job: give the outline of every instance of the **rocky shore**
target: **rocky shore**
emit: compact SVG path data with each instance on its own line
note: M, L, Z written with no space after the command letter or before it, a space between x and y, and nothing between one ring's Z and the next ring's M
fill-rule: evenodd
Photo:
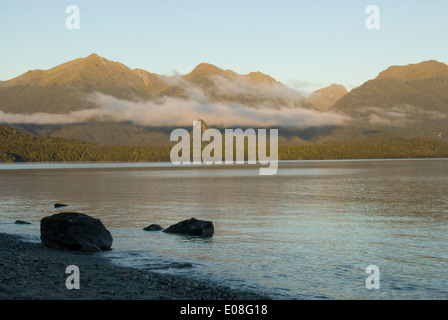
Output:
M210 282L193 280L185 277L157 273L139 269L117 266L95 253L84 253L56 250L45 247L41 244L26 242L17 236L0 233L0 300L164 300L264 300L270 298L253 292L246 292L232 289L214 284ZM79 267L80 277L80 289L67 290L66 281L70 274L65 274L68 265L75 265Z

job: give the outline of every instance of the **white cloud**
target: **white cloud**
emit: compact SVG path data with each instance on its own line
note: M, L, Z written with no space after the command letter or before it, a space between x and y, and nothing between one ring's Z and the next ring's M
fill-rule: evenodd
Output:
M313 126L334 125L342 125L347 119L343 116L328 112L323 113L308 109L283 107L279 109L274 109L265 107L257 109L247 107L237 103L206 103L193 99L181 99L166 97L156 103L152 101L144 102L133 102L119 99L98 93L90 95L88 99L96 104L99 108L71 112L67 114L36 113L32 114L13 114L0 112L0 122L7 124L70 124L84 122L90 120L125 121L130 121L138 125L151 126L190 126L194 120L202 118L210 125L221 127L240 126L267 127L283 126L301 128Z
M231 80L217 75L210 77L216 86L218 95L229 96L242 96L260 101L269 101L282 100L287 101L290 105L294 105L295 103L304 101L304 97L299 92L279 83L273 83L257 81L258 82L251 81L241 78L236 77L231 79Z

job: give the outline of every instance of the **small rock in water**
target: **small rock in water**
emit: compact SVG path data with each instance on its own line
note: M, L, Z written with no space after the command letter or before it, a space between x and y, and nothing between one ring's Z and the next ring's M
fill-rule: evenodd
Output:
M187 268L191 268L194 266L190 263L186 262L184 263L173 263L171 266L171 267L181 269Z
M54 203L54 208L57 208L66 207L69 205L57 203L55 205Z
M209 237L213 236L214 232L214 227L211 221L200 220L193 218L186 220L180 222L171 226L163 231L167 233L174 233L188 235L192 236Z
M143 230L148 231L159 231L163 230L163 227L157 224L153 224L149 225L150 226L144 228Z
M16 224L27 225L32 223L20 220L16 220L15 223Z

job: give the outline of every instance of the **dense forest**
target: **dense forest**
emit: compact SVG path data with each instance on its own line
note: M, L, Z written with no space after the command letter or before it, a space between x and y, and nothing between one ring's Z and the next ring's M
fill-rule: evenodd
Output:
M444 141L440 140L425 138L406 138L389 134L379 134L370 136L312 145L298 146L289 147L285 146L279 146L279 159L284 160L314 160L337 159L381 159L404 158L443 158L448 157L448 143Z
M108 146L92 144L71 139L38 136L0 125L0 162L78 162L82 161L117 162L169 162L171 146ZM279 146L279 160L313 160L336 159L366 159L409 158L435 158L448 157L448 143L441 140L422 138L406 138L390 134L377 134L366 137L325 142L320 144L287 146Z
M45 137L33 135L6 127L0 126L0 162L67 162L90 161L98 161L111 162L118 161L122 162L153 161L170 161L170 146L145 147L135 146L106 146L91 144L71 139L50 137Z

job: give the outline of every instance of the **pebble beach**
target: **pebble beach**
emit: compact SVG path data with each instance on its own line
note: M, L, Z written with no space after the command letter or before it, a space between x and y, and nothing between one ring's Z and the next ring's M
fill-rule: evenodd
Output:
M95 253L84 253L69 251L64 251L48 248L38 243L25 242L20 236L0 233L0 300L266 300L270 298L255 292L241 291L217 285L211 282L193 280L183 276L163 274L145 270L127 267L117 266ZM80 279L80 289L67 290L66 281L70 274L65 274L68 265L75 265L79 267Z

